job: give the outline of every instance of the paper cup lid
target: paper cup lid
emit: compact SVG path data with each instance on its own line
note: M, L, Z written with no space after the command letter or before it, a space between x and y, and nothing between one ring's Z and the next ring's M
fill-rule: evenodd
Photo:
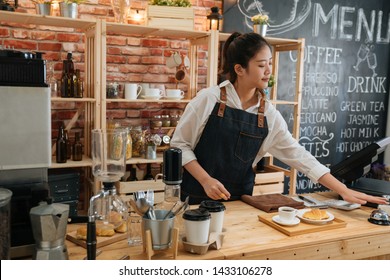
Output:
M193 221L204 221L210 219L210 213L205 209L194 209L192 210L188 210L183 213L183 219Z
M200 209L202 208L206 209L210 212L220 212L225 210L226 208L222 202L210 200L206 200L201 202L199 207Z

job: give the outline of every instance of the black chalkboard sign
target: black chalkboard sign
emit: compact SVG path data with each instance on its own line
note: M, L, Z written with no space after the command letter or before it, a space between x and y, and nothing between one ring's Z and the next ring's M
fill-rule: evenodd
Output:
M302 108L300 134L300 143L322 163L330 166L335 164L379 139L385 137L389 87L390 19L390 4L388 0L367 1L363 0L338 0L334 1L322 0L224 0L223 13L224 19L223 32L252 32L251 17L259 13L267 13L271 22L266 36L284 38L305 38L305 56L302 98ZM282 56L280 69L285 69L278 75L278 96L288 95L295 73L289 66L294 59L293 53ZM298 174L297 193L317 191L323 188L307 179L303 174ZM290 126L293 119L288 109L278 108Z

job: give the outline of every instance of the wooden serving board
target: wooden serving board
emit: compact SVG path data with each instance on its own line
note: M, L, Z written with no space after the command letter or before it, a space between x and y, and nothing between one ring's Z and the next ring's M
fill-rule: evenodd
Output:
M268 225L289 236L294 236L304 234L321 231L339 228L345 227L347 223L340 219L335 217L334 220L325 224L309 224L302 221L296 226L285 226L275 223L272 219L273 216L277 215L277 213L265 213L267 214L258 215L258 219L262 222Z
M115 233L113 236L109 237L105 237L97 236L97 244L96 248L98 248L117 242L123 240L127 238L127 233ZM81 240L76 238L76 231L71 231L73 232L69 232L66 236L66 239L74 243L83 247L83 248L87 248L86 242L85 240Z

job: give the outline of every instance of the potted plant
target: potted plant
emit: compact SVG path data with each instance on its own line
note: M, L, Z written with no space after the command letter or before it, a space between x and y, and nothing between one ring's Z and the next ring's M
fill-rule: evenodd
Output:
M253 24L253 31L263 36L265 36L269 25L269 16L265 14L261 14L261 13L251 17L251 20Z
M52 1L44 0L34 0L32 1L36 4L36 8L37 14L44 15L51 15L52 5Z
M146 21L148 26L163 28L179 29L184 30L194 30L194 22L195 16L194 9L191 4L190 0L150 0L147 9L147 14Z
M148 159L156 159L157 153L157 146L160 146L162 141L161 137L157 134L148 134L146 138L146 151L145 158Z
M78 5L86 1L87 0L65 0L59 3L60 11L60 15L64 17L77 18L78 16Z

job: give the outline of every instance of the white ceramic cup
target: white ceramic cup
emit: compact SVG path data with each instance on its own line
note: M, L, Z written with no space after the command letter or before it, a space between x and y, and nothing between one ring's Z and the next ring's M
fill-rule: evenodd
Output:
M155 88L147 88L146 90L145 88L145 92L144 96L147 97L161 97L163 94L161 89Z
M278 212L280 220L281 220L284 222L292 222L297 214L297 210L294 208L286 206L283 206L278 208Z
M185 92L179 89L166 89L166 96L169 97L174 98L178 98L183 97L185 93L183 93Z
M166 66L170 68L173 68L181 65L182 64L182 60L181 55L177 52L174 53L173 52L171 56L167 58L166 62Z
M125 86L125 99L129 100L133 100L137 99L140 94L142 90L142 86L138 84L132 83L126 83Z

